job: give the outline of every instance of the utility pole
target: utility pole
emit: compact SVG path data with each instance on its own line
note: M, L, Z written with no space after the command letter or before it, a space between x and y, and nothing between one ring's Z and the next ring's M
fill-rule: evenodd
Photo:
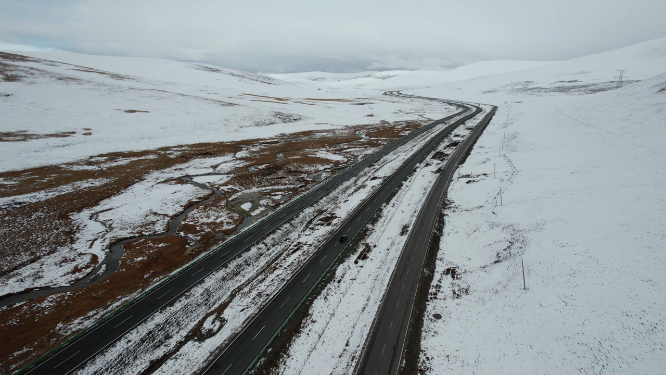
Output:
M524 290L526 290L525 275L524 267L524 263L522 257L521 258L521 263L523 276L524 286Z
M621 88L623 85L623 73L627 70L617 70L620 71L620 74L618 78L617 88Z
M502 193L501 186L500 189L500 205L503 206Z

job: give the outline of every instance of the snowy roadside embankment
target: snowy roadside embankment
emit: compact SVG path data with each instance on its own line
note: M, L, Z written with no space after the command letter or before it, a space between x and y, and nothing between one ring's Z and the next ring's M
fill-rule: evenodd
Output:
M140 373L157 360L164 360L159 371L163 373L192 373L199 369L226 343L256 314L258 308L266 303L296 272L310 257L343 220L414 152L444 127L440 125L397 149L302 212L286 224L192 288L170 306L152 316L90 362L79 372L86 374L115 372L121 369L125 373Z
M664 250L666 206L666 152L663 146L666 141L666 77L665 73L624 88L584 98L522 98L512 105L508 122L506 107L502 108L465 163L463 173L474 175L451 183L446 221L424 325L420 366L429 373L559 374L566 373L640 374L662 373L666 362L664 351L666 344L666 254ZM521 259L525 264L526 291L523 287ZM504 155L498 157L498 149L504 140ZM497 179L493 179L493 164L497 169Z
M335 282L329 284L312 303L308 316L291 343L276 372L280 374L348 374L353 372L391 277L392 272L401 253L411 227L433 184L439 175L437 171L446 162L436 159L438 153L450 153L453 149L450 145L453 140L467 135L473 127L461 126L454 132L416 168L414 172L403 184L389 203L385 204L376 222L368 228L367 236L355 247L358 254L352 254L337 268L334 278ZM474 123L483 117L483 113L469 122Z

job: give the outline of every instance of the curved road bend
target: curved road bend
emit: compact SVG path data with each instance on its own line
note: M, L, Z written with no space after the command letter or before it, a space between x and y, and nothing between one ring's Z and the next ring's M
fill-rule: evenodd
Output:
M254 366L291 317L308 297L352 240L362 229L389 196L423 159L448 135L461 124L481 112L481 108L475 107L473 111L446 127L430 140L408 159L399 169L386 179L378 189L351 214L334 234L276 295L243 330L235 339L206 370L205 374L229 375L234 374L245 374ZM343 244L339 240L342 235L347 235L349 240Z
M210 253L198 262L185 267L180 272L156 287L144 296L137 299L123 309L119 309L83 332L70 342L62 345L39 359L18 373L63 375L70 373L166 305L253 244L267 235L307 207L341 184L398 147L440 124L470 111L469 107L456 103L450 103L460 108L458 112L420 128L392 143L375 153L365 158L319 185L248 228Z
M382 304L367 340L367 344L358 367L357 374L368 375L376 375L397 374L400 367L406 337L411 321L411 317L423 264L427 253L431 234L440 211L441 204L447 192L449 184L458 165L467 152L469 148L479 137L495 113L496 107L493 108L453 152L447 161L440 175L431 189L404 246L403 251L393 274Z

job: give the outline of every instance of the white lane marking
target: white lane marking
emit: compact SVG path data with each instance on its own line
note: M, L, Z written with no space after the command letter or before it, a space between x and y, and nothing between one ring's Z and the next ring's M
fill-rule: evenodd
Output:
M254 340L260 333L265 327L264 325L259 331L253 338L252 340Z
M57 368L73 357L80 352L82 351L80 350L70 356L66 359L60 363L56 366L53 368Z
M161 295L156 299L159 299L163 297L163 296L167 294L172 290L174 289L169 289L169 290Z
M290 295L280 307L281 309L283 307L290 298Z
M191 275L193 276L200 272L204 270L203 268L201 269L200 269L193 274Z
M132 315L131 315L115 326L112 328L114 329L121 325L132 317L134 316Z
M360 216L356 221L358 222L361 218Z
M223 375L228 371L232 364L230 364L227 368L221 375Z
M323 260L328 256L326 255L324 255L324 256L320 261L320 263L324 261Z
M310 275L309 273L303 281L304 283Z

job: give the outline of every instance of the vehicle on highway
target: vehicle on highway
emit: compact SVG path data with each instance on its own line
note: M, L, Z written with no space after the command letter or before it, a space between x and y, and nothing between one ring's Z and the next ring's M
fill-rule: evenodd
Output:
M346 235L342 235L339 240L340 243L343 243L347 241L348 236Z

